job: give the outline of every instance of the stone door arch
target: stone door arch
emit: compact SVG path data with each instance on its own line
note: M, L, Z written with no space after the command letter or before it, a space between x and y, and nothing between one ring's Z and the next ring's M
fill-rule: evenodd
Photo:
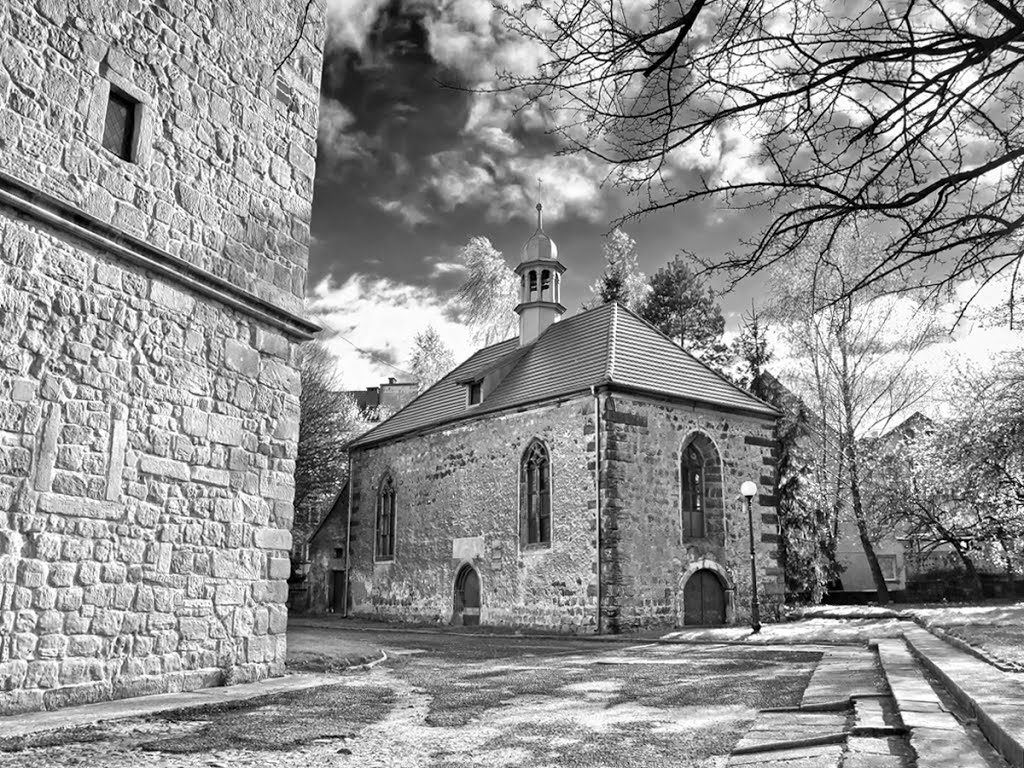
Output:
M480 625L481 591L479 574L473 566L467 563L459 569L454 583L453 612L452 624L459 625Z

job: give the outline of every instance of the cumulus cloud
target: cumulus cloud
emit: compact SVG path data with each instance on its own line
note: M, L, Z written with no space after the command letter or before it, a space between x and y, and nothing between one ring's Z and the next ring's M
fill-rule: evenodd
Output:
M365 49L367 39L381 10L387 4L387 0L328 0L326 17L328 33L327 44L329 50L349 50L361 52Z
M355 127L356 117L347 107L335 99L324 97L320 101L320 112L318 130L318 147L319 161L333 172L342 164L357 161L361 162L370 159L373 140Z
M536 69L544 59L544 49L535 42L513 34L506 29L499 12L490 0L449 0L435 3L425 14L425 24L428 34L428 49L435 60L475 84L490 81L499 73L525 74Z
M393 199L389 200L378 197L373 197L372 201L378 208L399 217L409 228L413 228L418 225L430 221L430 216L415 204L399 200Z
M393 376L403 380L411 380L407 374L415 335L429 326L435 327L460 363L474 350L469 333L458 320L458 308L452 301L431 289L385 278L354 274L340 284L328 277L311 288L307 297L307 309L312 319L324 326L323 340L336 360L343 383L349 390L375 386Z
M538 178L544 183L542 196L546 214L555 219L573 216L595 222L604 221L605 211L601 186L604 176L588 157L580 156L533 157L513 154L503 156L484 149L471 154L464 150L453 150L434 154L429 160L428 169L423 179L423 187L436 201L442 211L451 211L463 204L483 205L488 221L503 223L517 218L532 220L538 195Z

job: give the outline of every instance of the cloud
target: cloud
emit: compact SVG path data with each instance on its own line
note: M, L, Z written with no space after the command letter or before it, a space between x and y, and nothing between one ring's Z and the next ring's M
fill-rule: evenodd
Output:
M460 262L438 261L432 265L430 277L434 279L449 275L463 275L467 270L466 265Z
M420 224L431 221L431 217L420 208L413 204L396 199L388 200L377 197L372 198L373 204L385 211L396 215L403 220L408 227L413 228Z
M342 283L326 278L311 288L307 297L307 309L312 319L325 327L322 338L337 362L342 380L347 388L354 389L377 385L391 376L406 380L415 335L431 325L435 327L460 363L474 351L469 332L458 320L458 308L452 300L427 287L416 286L386 278L353 274Z
M356 117L347 107L335 99L324 97L320 101L320 110L318 130L318 162L331 172L336 172L342 164L367 161L371 158L373 142L372 138L356 128Z
M436 154L430 159L429 168L422 185L433 194L443 210L450 211L463 204L483 206L487 220L501 224L517 218L533 221L533 208L538 198L538 178L543 181L542 198L546 215L554 219L572 216L595 222L604 221L605 208L601 185L604 175L589 158L582 156L533 157L514 155L500 156L495 153L482 150L473 155L464 151L455 150Z
M539 44L512 32L505 27L500 13L490 0L450 0L446 2L434 2L423 18L428 34L428 50L434 59L475 85L492 81L498 73L525 74L536 69L544 61L545 51Z
M380 12L387 4L387 0L328 0L326 12L327 24L327 49L336 51L347 50L361 52L365 50L366 42Z

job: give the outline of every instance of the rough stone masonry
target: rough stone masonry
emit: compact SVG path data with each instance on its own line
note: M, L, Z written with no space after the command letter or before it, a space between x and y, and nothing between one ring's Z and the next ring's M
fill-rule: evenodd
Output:
M321 0L227 0L7 0L0 10L0 714L262 678L283 671L299 385L295 346L316 329L300 317L307 262L324 23ZM113 104L127 104L127 155L119 156L104 145Z

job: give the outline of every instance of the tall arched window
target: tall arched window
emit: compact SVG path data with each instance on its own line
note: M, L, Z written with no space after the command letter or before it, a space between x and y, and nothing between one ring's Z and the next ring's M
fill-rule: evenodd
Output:
M546 446L539 440L533 440L523 454L521 465L520 493L521 507L521 537L523 544L550 544L551 538L550 499L550 461Z
M684 449L681 465L681 481L682 523L684 539L701 538L705 537L705 508L706 504L705 483L705 457L693 442Z
M376 505L375 550L374 554L375 560L382 561L392 560L394 556L395 536L395 489L393 479L390 474L382 479L377 492Z

